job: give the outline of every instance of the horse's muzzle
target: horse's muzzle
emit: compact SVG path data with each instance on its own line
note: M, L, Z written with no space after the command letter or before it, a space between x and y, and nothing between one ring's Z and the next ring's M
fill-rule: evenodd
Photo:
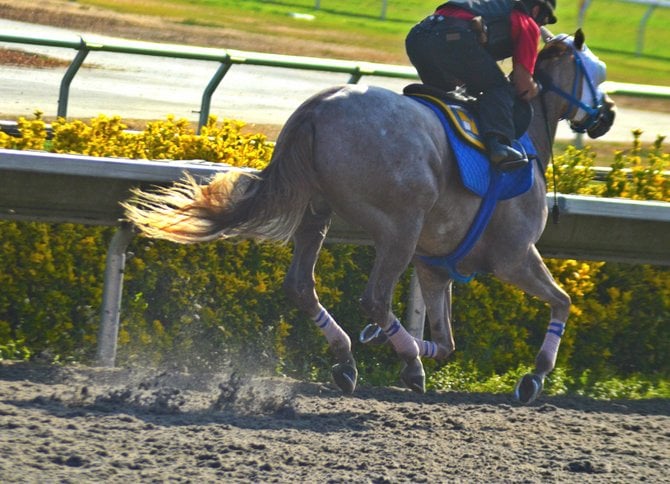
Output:
M595 122L586 130L590 138L595 139L604 135L612 128L616 115L616 106L609 96L605 95L603 105Z

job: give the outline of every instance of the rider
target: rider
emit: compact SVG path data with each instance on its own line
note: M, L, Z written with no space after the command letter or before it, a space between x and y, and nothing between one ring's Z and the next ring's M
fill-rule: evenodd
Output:
M447 91L453 90L460 85L464 85L468 94L478 98L477 109L484 142L491 162L502 170L511 170L526 164L528 159L510 145L514 137L513 107L515 95L527 102L538 94L538 86L533 79L533 74L538 52L541 26L555 23L556 0L450 0L436 8L435 13L413 27L406 38L406 50L423 83ZM511 83L498 66L497 61L511 57L513 61Z

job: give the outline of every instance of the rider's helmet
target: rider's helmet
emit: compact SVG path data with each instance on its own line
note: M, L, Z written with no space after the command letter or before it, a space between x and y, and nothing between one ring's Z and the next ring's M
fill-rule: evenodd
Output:
M540 14L536 20L540 20L542 24L553 24L557 22L557 19L555 15L556 4L556 0L520 0L529 14L533 6L540 6L541 10Z

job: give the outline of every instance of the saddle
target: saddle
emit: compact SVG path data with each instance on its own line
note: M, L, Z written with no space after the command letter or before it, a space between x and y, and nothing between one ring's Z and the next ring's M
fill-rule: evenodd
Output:
M520 169L503 173L495 171L488 159L484 143L480 133L474 107L477 100L459 91L448 92L423 84L410 84L404 88L403 94L431 108L441 121L458 165L462 181L465 187L479 196L485 196L491 184L493 176L500 176L501 185L498 200L508 199L526 192L532 184L533 174L533 163L529 163ZM530 104L521 101L514 104L514 121L517 139L514 147L527 154L530 160L537 153L526 132L532 116L532 109Z
M405 95L430 108L440 120L456 160L463 185L469 190L482 198L480 207L466 235L453 252L445 255L416 255L426 264L444 269L449 273L451 278L458 282L469 282L476 274L464 275L458 271L457 265L470 251L486 228L498 201L508 199L522 194L529 190L533 182L534 163L529 163L516 170L504 172L495 169L488 159L483 141L480 137L477 120L474 114L472 99L458 92L446 92L421 84L411 84L404 89ZM533 144L525 132L533 115L529 104L527 109L521 106L515 110L515 123L519 139L514 146L526 153L529 159L537 158Z

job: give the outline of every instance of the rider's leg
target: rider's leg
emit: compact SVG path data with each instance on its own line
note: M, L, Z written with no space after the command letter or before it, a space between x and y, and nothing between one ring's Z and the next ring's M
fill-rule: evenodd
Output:
M502 170L511 170L524 165L527 161L524 155L511 146L511 142L514 138L515 132L513 116L514 96L512 87L505 79L503 82L484 91L479 98L478 109L480 124L488 154L492 163Z

